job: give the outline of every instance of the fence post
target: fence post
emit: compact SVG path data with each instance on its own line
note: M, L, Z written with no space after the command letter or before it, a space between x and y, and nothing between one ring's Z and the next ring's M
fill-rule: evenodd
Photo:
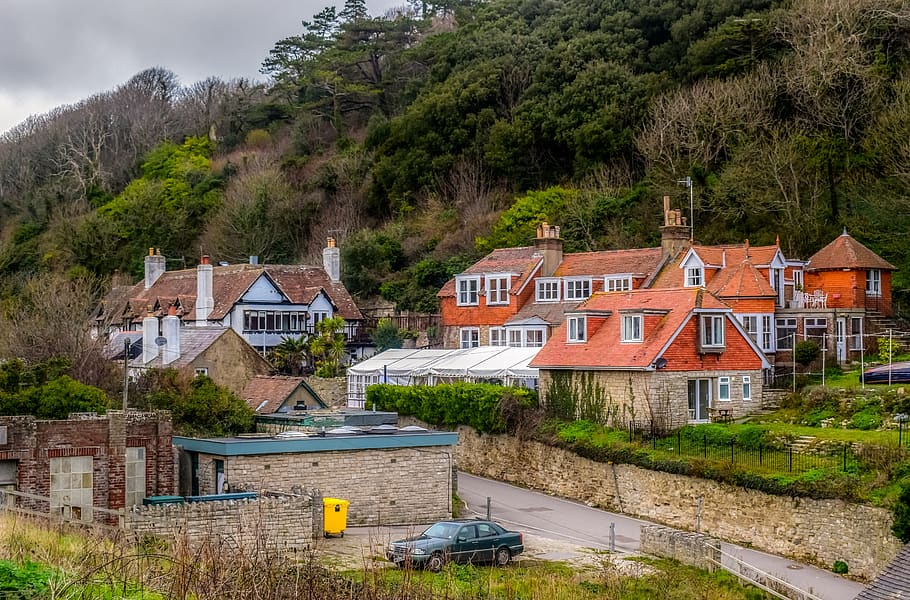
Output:
M631 419L629 422L629 432L630 436L629 440L631 444L634 441L633 432L633 422Z
M610 530L609 537L609 546L611 552L615 552L615 523L611 522L609 529Z
M843 471L846 472L847 470L847 442L844 442L843 453Z
M731 445L731 464L735 464L735 439L731 437L730 447Z
M762 466L763 464L763 444L760 443L759 448L759 465Z

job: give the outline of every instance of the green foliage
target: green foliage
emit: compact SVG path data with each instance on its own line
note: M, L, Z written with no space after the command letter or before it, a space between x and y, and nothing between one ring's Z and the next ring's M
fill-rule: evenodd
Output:
M500 412L500 404L506 395L527 406L536 406L537 398L534 392L525 388L512 388L488 384L464 383L430 386L410 386L374 385L367 388L366 406L412 416L430 424L450 428L465 424L484 433L504 433L505 423Z
M821 351L819 346L815 341L809 340L804 340L797 342L794 352L794 357L797 363L805 367L810 364L818 358Z
M837 574L845 575L849 572L848 566L846 562L841 560L836 560L833 564L832 571Z
M896 353L900 351L900 346L899 342L892 339L882 337L884 338L878 338L878 354L879 360L883 363L889 363L893 360Z
M310 338L305 334L296 338L290 337L283 337L281 342L272 350L270 360L280 373L287 375L296 376L303 374L309 366L310 360Z
M883 418L878 407L872 407L870 406L855 413L852 417L849 426L854 429L865 430L871 430L879 428L882 424Z
M149 409L171 410L175 431L181 435L218 437L252 431L254 415L252 409L240 398L226 388L218 386L208 376L197 376L190 379L173 369L155 369L143 375L138 386L144 393L144 397L137 403Z
M402 333L396 324L387 318L380 319L372 336L373 343L376 347L378 352L382 352L388 349L397 348L401 348L403 343Z
M903 543L910 543L910 484L904 484L895 502L892 507L893 519L892 531L897 538Z
M425 258L404 270L391 274L379 287L382 298L396 303L399 310L409 310L421 313L439 313L439 300L436 295L439 290L448 280L471 264L471 259L463 255L444 260Z
M24 598L37 597L45 593L49 580L54 574L53 570L43 565L29 561L19 564L13 562L9 560L0 560L0 590L6 598Z
M558 224L560 216L568 204L575 201L579 195L577 191L559 187L555 187L540 191L534 191L516 199L512 206L502 214L499 220L494 226L490 237L476 240L478 249L487 252L497 248L524 246L530 245L536 236L536 228L542 221L549 221L554 224Z
M63 360L55 359L28 368L21 360L11 360L0 363L0 415L32 415L41 419L66 419L70 413L83 412L91 412L104 413L108 407L108 400L104 392L97 388L83 384L65 374L68 370L68 363Z
M368 297L378 295L381 283L392 273L402 268L405 263L400 241L380 231L363 230L347 239L341 249L342 259L342 278L348 290L353 294L364 297Z
M343 374L343 366L342 362L346 351L346 339L343 332L345 325L344 319L340 317L334 317L319 321L315 326L316 332L310 341L309 348L315 364L315 374L320 377L336 377Z

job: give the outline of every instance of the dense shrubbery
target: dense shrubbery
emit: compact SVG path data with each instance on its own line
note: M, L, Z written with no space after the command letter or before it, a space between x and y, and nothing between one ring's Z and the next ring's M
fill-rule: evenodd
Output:
M402 415L413 416L430 424L452 428L461 425L468 425L483 433L501 433L506 431L506 422L503 418L500 408L504 398L510 397L527 406L537 406L537 395L532 390L499 386L490 384L456 383L436 386L410 386L374 385L367 389L366 405L381 410L394 411Z

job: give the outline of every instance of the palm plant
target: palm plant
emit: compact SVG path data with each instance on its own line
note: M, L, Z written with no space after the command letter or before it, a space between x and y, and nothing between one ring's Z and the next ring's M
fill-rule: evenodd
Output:
M302 334L299 338L287 337L283 337L281 342L274 348L271 354L271 361L281 374L297 376L303 374L310 363L311 356L310 351L311 340L308 334Z

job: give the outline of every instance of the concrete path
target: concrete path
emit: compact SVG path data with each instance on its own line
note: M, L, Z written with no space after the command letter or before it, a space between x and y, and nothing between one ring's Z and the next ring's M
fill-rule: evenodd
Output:
M486 516L487 497L491 498L491 517L507 526L554 539L572 542L596 549L609 549L610 524L615 523L616 551L639 552L640 527L645 521L592 508L580 503L459 472L458 477L458 495L467 505L467 510L462 512L462 516ZM824 600L851 600L863 589L863 585L843 578L831 572L776 556L723 542L721 550ZM725 564L733 562L725 558Z

